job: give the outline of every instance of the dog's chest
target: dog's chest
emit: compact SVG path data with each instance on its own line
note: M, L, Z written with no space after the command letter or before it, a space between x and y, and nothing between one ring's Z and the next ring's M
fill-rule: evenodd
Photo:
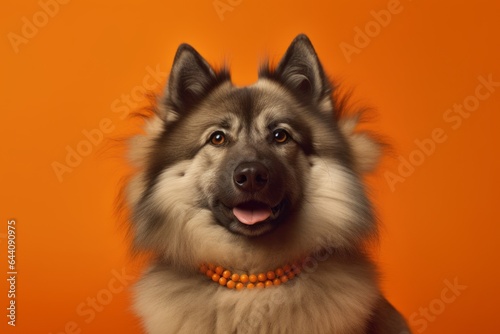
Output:
M152 334L171 333L362 333L367 319L372 311L372 305L379 296L378 291L369 276L346 274L339 270L319 270L309 273L305 272L292 281L277 287L238 291L219 286L202 276L188 277L165 268L148 272L136 286L134 309L143 318L145 327Z

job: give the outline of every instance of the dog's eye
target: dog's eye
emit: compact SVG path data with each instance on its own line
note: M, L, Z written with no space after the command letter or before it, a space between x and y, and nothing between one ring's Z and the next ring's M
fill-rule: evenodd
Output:
M284 143L289 139L289 135L287 131L283 129L278 129L273 132L273 138L275 142L280 144Z
M210 138L210 142L211 144L216 146L220 146L226 143L226 139L225 134L221 131L217 131L213 133Z

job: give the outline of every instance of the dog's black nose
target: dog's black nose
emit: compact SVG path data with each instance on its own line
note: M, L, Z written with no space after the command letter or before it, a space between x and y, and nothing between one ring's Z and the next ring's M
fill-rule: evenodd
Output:
M258 162L246 162L240 164L235 170L233 174L233 180L237 187L244 191L249 192L255 192L260 190L264 188L268 182L269 178L269 171L262 163Z

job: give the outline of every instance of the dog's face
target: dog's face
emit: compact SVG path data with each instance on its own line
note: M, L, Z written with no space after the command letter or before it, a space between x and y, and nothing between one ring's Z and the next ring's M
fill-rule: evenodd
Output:
M313 142L314 130L307 120L308 109L297 103L293 96L271 82L260 83L252 87L236 88L230 85L224 85L211 93L190 117L194 120L184 123L192 129L180 127L180 132L189 133L196 138L191 150L197 152L203 162L198 176L199 206L211 210L217 222L232 232L248 236L258 236L268 232L286 221L296 208L300 207L305 185L310 174L309 156L313 153ZM339 151L332 154L338 153L340 158L347 157ZM320 117L309 116L320 122ZM333 136L329 141L340 141ZM346 145L332 145L332 147L342 147ZM165 140L169 141L173 137L167 136Z
M195 258L211 253L198 242L222 248L237 247L247 250L257 246L270 249L266 242L288 244L297 243L297 254L323 247L344 247L374 231L371 210L360 181L359 173L371 168L379 150L367 136L353 133L354 123L340 119L332 95L332 90L311 44L305 35L295 39L276 69L262 68L257 83L247 87L234 87L225 71L217 72L189 45L180 46L174 61L167 89L156 117L151 122L147 135L139 139L134 152L141 170L130 186L130 199L138 243L166 254L170 259L193 247L206 250L192 253Z
M292 209L299 205L308 168L306 155L310 148L310 140L306 136L307 131L290 108L294 107L283 97L282 101L265 90L256 87L248 88L238 88L228 87L209 99L200 112L205 113L214 110L200 129L200 136L203 143L200 149L207 159L205 168L200 175L200 194L199 205L208 208L213 214L217 222L232 232L248 236L258 236L268 232L287 220Z

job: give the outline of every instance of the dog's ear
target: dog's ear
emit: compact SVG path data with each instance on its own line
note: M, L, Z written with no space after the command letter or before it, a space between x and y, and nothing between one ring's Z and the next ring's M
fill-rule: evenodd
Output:
M298 95L300 100L309 103L323 104L325 98L329 100L331 96L332 89L312 44L306 35L302 34L296 37L288 48L285 54L274 71L267 68L263 67L259 73L259 77L263 77L273 79L278 81L293 92Z
M165 98L164 102L169 110L181 115L203 99L209 91L224 81L230 80L229 73L224 69L216 72L201 55L191 46L187 44L181 44L176 53L170 74L165 94Z

